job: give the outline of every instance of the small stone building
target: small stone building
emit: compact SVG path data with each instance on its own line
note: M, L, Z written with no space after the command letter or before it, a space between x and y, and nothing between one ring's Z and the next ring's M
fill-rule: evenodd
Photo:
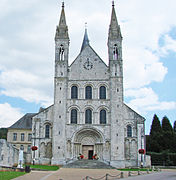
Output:
M116 167L137 166L143 162L145 166L145 155L139 155L138 150L145 147L145 129L144 125L145 119L129 107L124 103L123 74L122 41L122 36L120 27L117 20L114 3L112 6L112 11L109 29L107 48L108 54L108 65L104 62L91 46L89 42L88 34L86 29L81 49L79 54L73 62L69 65L69 47L70 41L63 2L59 24L56 29L55 42L55 66L54 89L54 104L38 113L33 117L32 128L33 136L32 143L39 148L35 153L35 159L36 163L43 164L49 163L54 164L64 164L76 161L79 154L83 154L85 159L91 159L95 153L99 156L99 160Z

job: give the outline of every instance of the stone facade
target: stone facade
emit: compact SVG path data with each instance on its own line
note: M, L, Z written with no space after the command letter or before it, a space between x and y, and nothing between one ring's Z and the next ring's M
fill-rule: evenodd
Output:
M12 167L12 166L16 164L17 166L18 162L19 150L13 146L13 145L9 143L4 139L0 139L0 166Z
M76 161L79 154L83 154L84 158L91 159L93 154L98 154L99 160L116 167L135 166L139 166L142 160L145 165L145 156L138 155L138 149L145 148L145 143L144 139L145 131L144 125L145 119L125 104L123 100L123 71L122 48L122 37L120 27L117 21L114 4L112 8L111 23L110 21L108 40L109 66L101 59L90 45L86 28L82 47L80 53L71 65L68 64L69 50L69 37L64 8L63 3L59 24L56 29L55 44L55 71L54 104L45 109L33 117L32 132L33 130L33 145L37 146L38 150L34 153L36 163L43 164L49 163L54 164L64 164Z
M31 152L32 134L32 117L36 114L34 113L28 113L26 114L11 126L8 129L7 138L7 142L12 144L13 146L19 150L23 150L24 154L24 160L26 163L30 163L31 161Z
M22 129L24 130L20 129L8 129L7 141L12 144L12 145L18 149L22 149L23 151L27 153L31 153L31 139L28 139L30 135L32 138L32 130ZM20 134L24 134L24 140L21 139L21 137L22 135ZM17 138L15 141L14 137L14 133L16 134Z

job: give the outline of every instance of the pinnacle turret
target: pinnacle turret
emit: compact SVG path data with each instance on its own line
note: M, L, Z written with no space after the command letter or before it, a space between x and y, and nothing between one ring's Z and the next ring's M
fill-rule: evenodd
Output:
M109 38L112 39L116 38L121 37L120 26L119 27L116 15L114 1L112 3L112 11L110 24L109 29Z
M82 44L81 51L85 48L85 46L89 45L89 41L87 32L87 28L85 28L85 32L83 42Z
M56 32L56 37L54 38L69 39L68 31L68 27L66 23L66 20L64 6L64 1L62 4L62 8L60 17L59 24L57 27Z

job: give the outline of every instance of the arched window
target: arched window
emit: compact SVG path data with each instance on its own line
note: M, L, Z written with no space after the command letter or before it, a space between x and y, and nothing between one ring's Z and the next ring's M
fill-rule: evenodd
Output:
M64 61L64 47L61 43L59 50L59 59L62 61Z
M127 137L132 137L132 128L129 124L127 127Z
M86 86L86 88L85 95L86 99L92 99L92 87L90 86Z
M50 125L47 124L45 127L45 138L49 138L50 136Z
M77 110L76 109L72 109L71 112L71 124L77 124Z
M78 90L77 86L72 86L71 91L71 99L77 99L78 97Z
M118 58L118 53L117 44L115 44L113 50L113 60L117 60Z
M100 99L106 99L106 87L105 86L101 86L99 90L99 95Z
M85 113L85 123L88 124L92 124L92 111L93 110L87 109Z
M100 112L100 124L106 124L106 110L102 109Z

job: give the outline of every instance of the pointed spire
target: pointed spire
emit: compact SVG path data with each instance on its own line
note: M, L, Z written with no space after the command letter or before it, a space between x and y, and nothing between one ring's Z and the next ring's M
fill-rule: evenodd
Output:
M62 9L59 23L59 26L66 26L66 22L65 13L64 6L64 2L62 2Z
M83 41L81 49L81 53L82 51L85 47L85 46L89 45L89 41L87 31L87 23L85 23L85 32Z
M65 7L64 4L64 2L62 2L62 8L60 17L59 24L57 27L56 33L56 37L61 38L69 38L68 33L68 28L66 23L66 19L64 7Z
M112 2L112 11L110 24L109 31L109 38L117 38L119 35L120 31L120 27L119 27L117 19L115 9L115 5L113 0Z

